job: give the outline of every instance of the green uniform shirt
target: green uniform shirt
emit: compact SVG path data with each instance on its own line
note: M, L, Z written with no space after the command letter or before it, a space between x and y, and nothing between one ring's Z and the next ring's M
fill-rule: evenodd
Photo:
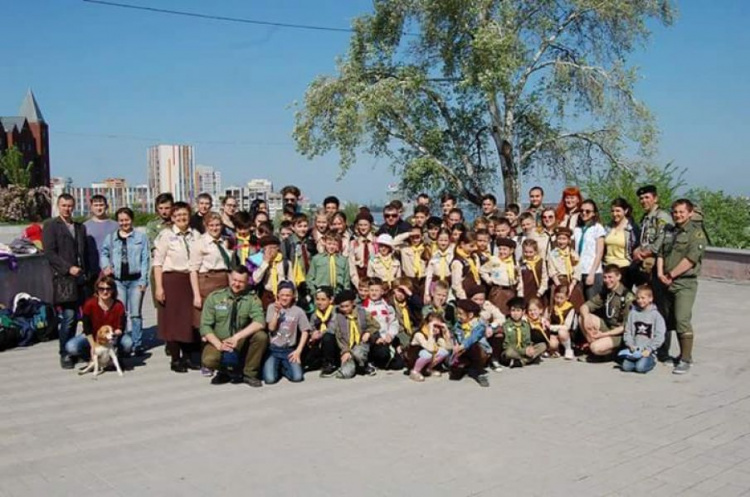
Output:
M154 248L156 239L162 230L170 226L171 223L165 222L160 218L150 220L145 227L146 234L151 248Z
M678 278L697 277L700 273L702 258L707 244L707 240L705 232L702 227L692 220L688 220L683 226L676 226L672 229L668 231L662 248L661 255L664 259L664 273L667 274L673 270L684 257L695 265Z
M604 322L609 330L624 325L633 301L635 300L634 295L621 283L612 291L605 291L593 297L584 304L588 308L590 312L597 314Z
M523 354L525 348L532 344L531 340L530 327L529 323L524 320L516 322L511 319L507 319L503 325L504 338L503 343L503 348L513 348L518 352Z
M332 282L330 275L329 254L317 254L312 259L310 263L310 267L306 277L306 281L311 294L315 294L316 290L322 286L330 286L334 289L334 293L337 294L343 290L348 289L350 285L350 274L348 258L338 254L334 255L336 272L335 273L336 281Z
M641 222L641 232L640 247L651 252L655 256L659 254L663 244L667 229L673 227L673 222L670 214L664 210L657 208L657 209L644 215Z
M264 315L261 302L255 294L248 292L236 295L228 287L211 293L204 302L201 317L200 333L203 337L213 332L221 340L226 339L245 328L252 322L265 324ZM236 323L232 327L232 309L236 301Z

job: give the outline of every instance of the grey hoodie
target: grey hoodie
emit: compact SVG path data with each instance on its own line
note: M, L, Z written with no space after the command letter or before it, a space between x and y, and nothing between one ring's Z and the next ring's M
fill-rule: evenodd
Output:
M641 309L634 303L631 308L625 326L623 338L625 345L641 351L647 350L654 351L660 347L664 342L666 327L664 319L659 312L654 304L649 305L646 309Z

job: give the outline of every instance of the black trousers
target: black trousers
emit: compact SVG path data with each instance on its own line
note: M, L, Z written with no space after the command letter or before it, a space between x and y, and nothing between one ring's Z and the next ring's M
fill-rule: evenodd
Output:
M380 369L389 370L402 370L405 366L405 362L402 356L396 352L397 343L395 341L390 344L376 344L374 339L370 344L370 351L369 358L373 365Z
M315 370L324 368L330 365L338 367L340 364L340 358L341 354L334 333L324 333L321 339L315 343L309 345L305 348L303 362L306 371Z

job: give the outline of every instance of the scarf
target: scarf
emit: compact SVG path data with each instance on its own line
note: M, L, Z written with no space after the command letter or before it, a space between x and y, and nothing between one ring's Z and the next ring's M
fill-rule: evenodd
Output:
M337 287L336 286L337 280L336 259L336 255L329 255L329 273L330 283L333 288Z
M572 280L572 275L573 273L571 256L569 248L565 249L559 249L558 247L558 252L560 256L563 260L565 264L566 276L567 274L568 282L569 284Z
M237 246L237 252L240 264L240 265L244 265L249 255L250 243L250 237L244 237L236 236Z
M393 281L394 277L393 272L391 271L393 264L393 260L392 256L384 257L378 254L377 258L383 266L385 270L384 281L389 284Z
M553 305L553 311L560 321L559 324L563 324L565 320L565 314L569 309L573 308L573 304L566 300L561 306Z
M191 230L185 231L179 232L178 231L177 236L181 238L187 253L188 259L190 258L190 240L189 242L188 237L192 238Z
M455 252L460 257L467 261L469 268L471 274L476 284L480 284L480 279L478 270L476 262L473 257L469 255L461 249L457 248Z
M399 302L394 299L394 302L401 312L402 318L403 323L405 331L410 335L412 335L413 330L410 316L406 301L402 302Z
M549 343L549 338L543 326L541 318L537 319L538 320L533 320L529 317L527 317L531 329L534 329L540 332L544 336L545 341Z
M349 322L349 345L350 349L359 343L361 337L356 315L357 314L353 313L346 316L346 317Z
M416 278L421 278L424 272L423 270L422 255L425 249L424 245L421 243L412 247L414 255L413 265L414 267L414 273Z
M430 331L429 326L426 322L421 328L420 331L425 337L428 341L434 338ZM436 354L439 348L437 344L437 340L435 338L435 342L432 350L427 349L434 357Z
M322 332L327 332L327 324L325 324L329 321L334 305L329 305L325 312L321 312L317 307L315 311L315 316L319 319L321 323L320 330Z
M270 263L271 264L270 273L269 279L270 279L271 290L274 296L277 296L279 281L279 277L278 264L282 262L283 258L282 254L278 253L275 257Z
M435 253L439 251L437 241L430 240L430 248L432 253Z
M499 260L505 265L506 271L510 285L513 285L516 279L515 261L512 255L507 258Z
M438 267L438 273L439 279L444 281L449 275L450 271L448 262L449 250L443 252L438 249L436 252L439 258Z
M537 288L540 284L540 276L537 272L536 265L541 259L537 254L531 259L524 258L524 262L525 262L528 268L532 272Z
M219 251L227 270L230 270L232 266L231 263L230 258L226 250L223 245L223 240L219 239L212 239L212 243L216 245Z
M522 347L522 322L516 322L510 319L512 330L516 335L516 348L519 349Z
M476 318L466 323L461 324L461 328L463 332L463 339L465 340L469 338L472 332L472 331L476 324L477 319Z

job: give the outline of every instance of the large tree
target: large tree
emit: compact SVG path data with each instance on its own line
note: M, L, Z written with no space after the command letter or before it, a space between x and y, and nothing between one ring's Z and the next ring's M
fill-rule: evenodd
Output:
M375 0L373 13L356 18L347 54L338 61L338 75L318 77L310 84L296 118L294 134L299 151L310 159L337 150L343 174L362 153L388 158L407 190L452 191L475 203L501 179L506 203L519 201L521 176L532 171L551 176L589 169L606 164L627 167L635 157L649 157L657 134L650 111L633 95L638 71L627 64L627 57L649 38L649 21L671 24L673 13L671 0Z

